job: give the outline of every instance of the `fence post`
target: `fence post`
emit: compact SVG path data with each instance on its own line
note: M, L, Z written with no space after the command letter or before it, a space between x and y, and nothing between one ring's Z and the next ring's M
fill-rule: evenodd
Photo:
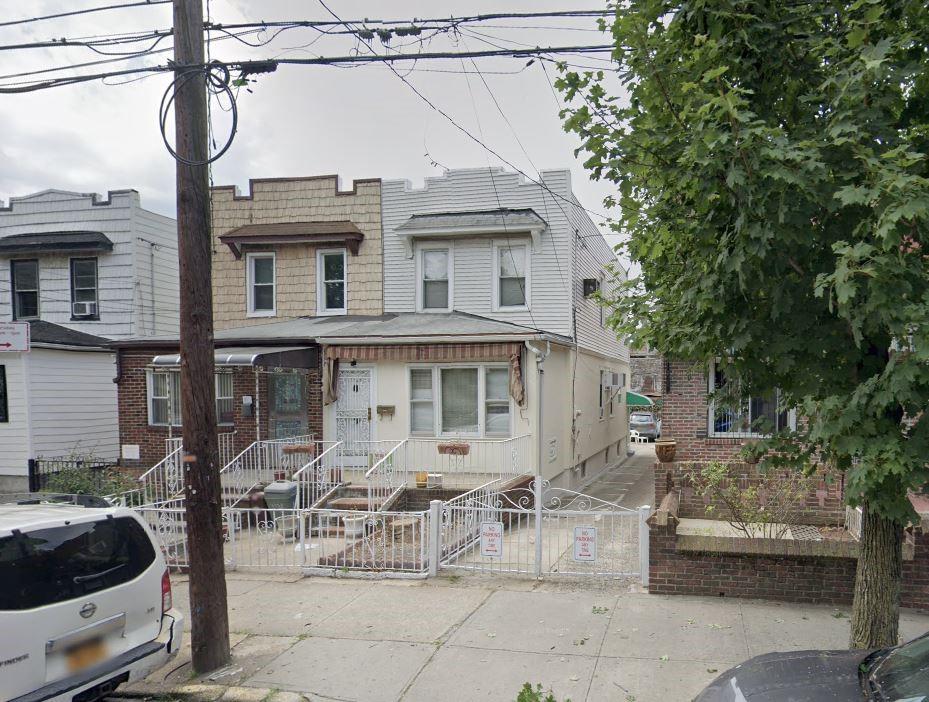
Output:
M542 479L541 475L537 475L534 480L534 498L535 520L535 574L537 578L541 578L542 574L542 562L543 558L542 537L542 516L543 512L542 495Z
M441 530L442 510L443 502L439 500L431 500L429 512L430 518L429 522L428 573L429 577L433 577L437 576L440 562L441 550Z
M649 527L647 522L651 509L649 505L644 505L639 508L639 537L640 559L640 567L641 581L643 586L647 587L649 583Z
M235 517L236 515L235 508L225 508L225 512L227 516L227 532L229 543L230 560L229 567L230 570L236 570L237 562L237 558L235 536Z

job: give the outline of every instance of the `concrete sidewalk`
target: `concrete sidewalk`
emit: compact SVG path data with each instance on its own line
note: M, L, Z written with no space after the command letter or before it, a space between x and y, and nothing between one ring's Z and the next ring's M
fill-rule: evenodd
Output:
M228 668L200 678L193 678L186 653L144 682L120 690L120 695L162 695L205 700L287 702L300 699L375 702L494 701L513 702L524 682L540 683L560 701L671 702L689 700L719 672L751 656L770 651L812 648L843 648L847 643L849 623L847 609L706 598L652 596L604 581L541 581L478 576L448 577L425 581L300 578L257 573L228 575L229 602L234 661ZM929 629L929 616L906 612L902 619L902 635L908 639ZM187 610L186 579L175 579L175 602Z

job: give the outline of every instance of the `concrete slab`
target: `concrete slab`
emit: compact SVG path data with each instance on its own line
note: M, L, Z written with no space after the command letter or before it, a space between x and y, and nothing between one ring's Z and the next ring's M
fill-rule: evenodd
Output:
M730 663L713 663L701 661L670 661L601 657L598 662L590 689L586 699L590 702L612 701L619 702L668 702L674 700L690 700L721 672L730 667Z
M605 656L661 659L665 655L672 661L694 660L739 662L750 656L742 626L742 619L737 602L707 598L626 595L619 598L601 653Z
M544 690L551 689L558 700L583 701L593 673L595 658L584 656L482 650L448 645L442 648L427 665L405 695L401 698L403 702L470 702L479 700L509 702L515 700L524 683L541 684Z
M363 593L339 611L337 615L307 629L309 635L376 640L413 641L427 643L439 640L455 625L463 620L482 604L489 594L485 589L454 589L419 583L413 587L403 588L384 586L373 588Z
M492 594L481 608L450 637L449 642L457 646L527 652L594 655L608 625L610 614L615 604L616 596L585 592L556 593L542 592L523 593L499 591Z
M412 643L384 642L310 637L295 645L246 682L248 686L267 687L319 695L324 697L361 702L395 702L434 652L436 646Z

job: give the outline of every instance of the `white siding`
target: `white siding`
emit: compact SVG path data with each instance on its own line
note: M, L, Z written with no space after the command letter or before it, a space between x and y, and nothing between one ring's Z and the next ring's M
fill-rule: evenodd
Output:
M83 230L103 232L114 244L112 252L96 254L98 261L99 320L72 320L70 304L70 265L68 256L40 254L16 256L16 258L38 258L40 273L40 319L88 333L114 339L157 333L161 334L177 332L177 259L174 220L141 210L138 193L134 191L111 192L109 201L99 201L94 195L56 191L47 191L22 198L13 198L9 207L0 209L0 238L10 235ZM10 260L5 257L0 260L0 319L12 319ZM151 301L151 263L147 246L139 238L157 242L155 302ZM159 314L152 329L151 316L153 309Z
M31 414L33 457L52 457L76 454L104 459L118 458L118 430L116 385L113 381L116 374L115 354L102 352L67 351L36 348L30 352L28 372Z
M385 312L415 312L416 266L395 230L415 214L422 214L515 208L531 208L550 225L542 236L541 251L530 251L531 282L530 312L492 312L493 268L491 238L455 239L454 309L530 326L572 337L570 308L571 270L570 262L571 230L569 223L570 204L517 174L494 169L466 169L447 172L443 177L426 179L424 188L413 188L408 181L384 181L382 188L384 242ZM543 173L543 181L548 188L566 199L570 196L569 174L566 170ZM525 233L512 232L510 239L514 243L530 242Z
M8 404L9 422L0 422L0 475L28 476L29 443L27 390L24 373L23 354L13 353L0 353L0 366L5 367L8 395Z

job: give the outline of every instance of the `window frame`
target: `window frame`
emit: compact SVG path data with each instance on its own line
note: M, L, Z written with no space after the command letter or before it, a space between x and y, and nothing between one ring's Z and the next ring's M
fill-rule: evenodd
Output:
M454 307L454 248L450 242L446 243L420 244L416 249L416 308L418 312L431 313L447 313L452 311ZM425 271L424 256L427 251L445 251L447 255L447 305L443 308L425 308Z
M346 315L349 297L348 278L348 254L346 248L317 249L316 262L317 313L318 316L331 316ZM341 280L343 287L343 306L339 308L327 308L325 300L325 286L327 282L338 282L334 281L327 281L324 277L325 269L324 262L325 256L339 253L343 260L343 276Z
M147 418L148 426L157 427L168 427L179 428L183 426L183 420L181 411L180 384L180 367L166 368L146 368L146 390ZM230 390L232 395L220 397L218 378L222 375L232 377L234 371L223 369L215 369L214 374L214 405L217 416L217 426L231 426L235 424L235 396L234 377ZM155 422L153 416L154 400L168 399L168 422ZM231 421L225 422L220 421L218 403L220 399L231 400L233 417ZM168 395L154 397L155 375L168 375ZM178 397L171 398L171 390L174 385L174 376L177 377ZM177 423L173 422L176 415Z
M246 254L246 269L247 303L246 316L250 318L265 317L276 317L276 297L277 287L276 264L276 252L270 251L263 252L251 252ZM267 283L255 283L255 260L270 259L272 263L272 281L270 285L272 289L272 306L270 310L256 310L255 305L255 285L267 286Z
M492 275L492 312L528 311L530 307L531 293L531 250L528 242L518 242L493 240ZM501 253L505 249L515 249L523 248L525 252L524 287L524 303L520 305L500 305L500 283L501 279L500 260Z
M70 289L71 301L71 314L70 316L72 320L91 321L99 320L100 316L99 287L99 268L98 257L71 257L69 261ZM95 313L90 315L74 315L73 306L75 302L88 302L76 300L76 295L77 289L75 283L75 264L81 262L93 262L94 270L94 297ZM90 288L79 288L82 290L86 290Z
M710 395L716 390L716 361L710 363L707 375L707 438L716 438L744 439L765 438L772 435L752 430L744 431L716 431L715 426L716 404ZM785 429L796 430L796 409L787 409L786 413L787 423L785 427L776 427L775 432ZM747 403L749 413L751 412L751 395L739 399L743 403ZM775 390L775 402L779 405L780 391ZM749 427L753 423L750 413L749 416Z
M232 426L235 422L235 399L234 378L231 370L214 370L214 398L217 426ZM231 407L229 421L221 421L222 414L220 410L219 404L221 400L228 400ZM229 388L229 395L220 395L220 378L227 377L230 379Z
M436 374L431 366L410 366L407 371L409 399L409 436L427 436L432 437L436 436L437 397L436 384ZM431 431L426 432L413 430L413 407L414 403L423 405L428 404L431 408L432 421L431 424ZM430 381L430 397L428 400L424 399L414 399L413 394L413 372L417 370L428 370Z
M38 258L33 258L29 259L10 259L10 266L11 309L12 315L12 321L40 319L41 315L41 304L40 297L41 285L40 276L41 270ZM35 289L29 289L21 291L17 289L16 280L16 266L28 263L35 264L36 276L36 285ZM19 292L34 292L36 296L36 315L24 316L18 313L18 309L17 296Z
M9 412L9 388L7 380L6 365L0 363L0 423L10 423Z
M424 438L423 437L448 439L455 438L482 439L506 439L514 437L514 401L509 392L509 386L511 367L505 362L438 364L418 363L408 364L407 379L408 394L407 403L410 414L408 424L408 436ZM442 399L441 372L447 369L476 369L478 388L478 433L445 431L442 425ZM486 392L487 370L492 368L507 369L508 433L487 433L487 405L488 401ZM412 373L413 369L430 369L432 373L433 434L412 431Z

